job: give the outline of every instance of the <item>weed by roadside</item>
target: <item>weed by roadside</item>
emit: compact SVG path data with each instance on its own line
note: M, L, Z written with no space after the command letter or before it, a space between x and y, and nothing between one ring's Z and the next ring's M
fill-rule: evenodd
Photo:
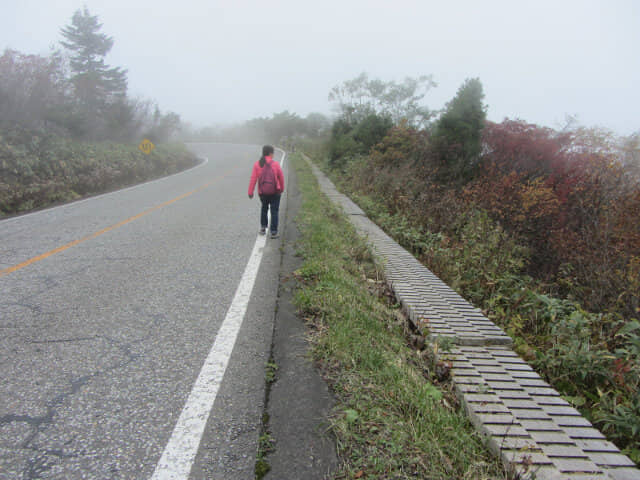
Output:
M270 471L271 467L266 458L268 454L274 450L273 440L269 432L265 431L259 436L258 452L255 467L255 479L260 480Z
M270 385L275 381L276 375L278 368L277 364L272 360L270 360L266 365L265 378L267 385Z
M255 476L255 480L261 480L271 469L267 456L275 450L275 446L273 438L269 429L269 417L265 407L265 412L262 417L261 432L258 442L258 448L254 470ZM276 380L276 375L278 367L272 356L265 365L265 383L266 381L265 403L268 401L270 389L273 384Z

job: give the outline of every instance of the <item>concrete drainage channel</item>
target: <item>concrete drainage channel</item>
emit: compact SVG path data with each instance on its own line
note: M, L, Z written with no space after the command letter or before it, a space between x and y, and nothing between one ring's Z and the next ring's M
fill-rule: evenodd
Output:
M364 237L382 261L388 283L416 329L428 329L431 338L444 337L452 340L454 348L443 354L452 365L451 374L457 393L472 422L485 436L492 451L522 474L522 478L547 480L572 479L587 479L640 480L640 470L565 400L511 349L512 339L431 272L367 218L362 210L346 196L337 191L334 185L314 164L307 159L318 181L321 189L331 200L342 208L358 232Z

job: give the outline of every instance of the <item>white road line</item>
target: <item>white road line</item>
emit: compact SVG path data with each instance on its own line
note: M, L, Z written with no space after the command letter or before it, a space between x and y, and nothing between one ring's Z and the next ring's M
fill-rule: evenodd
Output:
M285 169L284 168L286 153L285 151L279 148L276 148L276 150L280 150L282 153L282 157L280 162L281 168Z
M170 438L152 476L152 480L184 480L188 479L207 421L234 347L238 333L242 324L251 295L266 243L266 236L258 235L256 242L232 302L211 350L204 364Z
M175 427L150 480L187 480L189 476L207 422L225 372L247 309L266 243L267 235L258 235L247 265L226 316L185 405ZM284 165L286 154L283 150L280 165Z

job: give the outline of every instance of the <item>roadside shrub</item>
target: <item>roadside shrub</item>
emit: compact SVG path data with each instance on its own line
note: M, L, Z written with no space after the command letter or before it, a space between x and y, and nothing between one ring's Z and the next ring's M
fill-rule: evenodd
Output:
M361 147L363 153L367 153L386 136L387 133L393 125L390 117L376 114L370 114L361 120L356 126L353 133L353 138Z
M177 172L196 164L198 159L181 145L159 145L148 157L139 151L136 145L127 145L110 142L94 143L79 142L38 131L31 131L17 128L11 131L0 132L0 216L21 213L76 199L84 196L96 194Z
M329 164L332 168L341 170L345 168L347 161L358 155L361 149L360 147L353 137L351 133L346 134L341 134L332 140L329 150Z
M392 123L389 117L376 114L369 114L357 122L350 122L344 119L340 119L333 124L331 138L329 145L329 165L335 169L344 169L349 161L359 155L363 155L368 154L372 147L381 141L385 136L391 127Z

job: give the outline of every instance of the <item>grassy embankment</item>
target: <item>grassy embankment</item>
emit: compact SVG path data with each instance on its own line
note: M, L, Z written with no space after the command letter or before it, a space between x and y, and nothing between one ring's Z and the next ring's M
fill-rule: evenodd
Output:
M66 138L48 134L37 135L20 131L10 132L0 132L0 217L23 213L110 191L184 170L196 164L199 160L182 144L160 144L148 155L143 154L135 145L110 142L91 143L74 141Z
M423 199L419 195L428 189L410 166L394 167L378 170L369 157L362 157L352 161L344 171L327 170L340 190L351 196L375 222L464 298L483 310L489 318L504 329L514 340L514 349L524 358L569 401L627 455L636 463L640 462L640 398L638 391L640 376L640 324L635 318L626 318L619 312L604 310L600 313L588 311L577 298L583 287L572 285L573 293L560 296L553 294L569 285L550 284L527 275L527 266L531 261L529 249L503 228L483 210L472 204L466 205L454 189L440 188L440 194ZM618 297L623 304L632 292L637 298L638 277L629 272L625 290ZM432 215L442 219L439 227L421 220ZM404 197L394 197L390 190L403 193Z
M299 154L292 156L303 198L301 212L297 220L301 235L299 249L305 261L296 272L300 285L295 300L300 314L310 325L313 355L338 400L331 419L331 430L335 435L342 464L334 478L418 478L441 479L464 478L509 478L502 465L489 453L461 410L448 384L437 380L427 351L414 350L409 344L406 323L394 301L385 289L380 270L366 245L345 218L319 190L311 171Z

